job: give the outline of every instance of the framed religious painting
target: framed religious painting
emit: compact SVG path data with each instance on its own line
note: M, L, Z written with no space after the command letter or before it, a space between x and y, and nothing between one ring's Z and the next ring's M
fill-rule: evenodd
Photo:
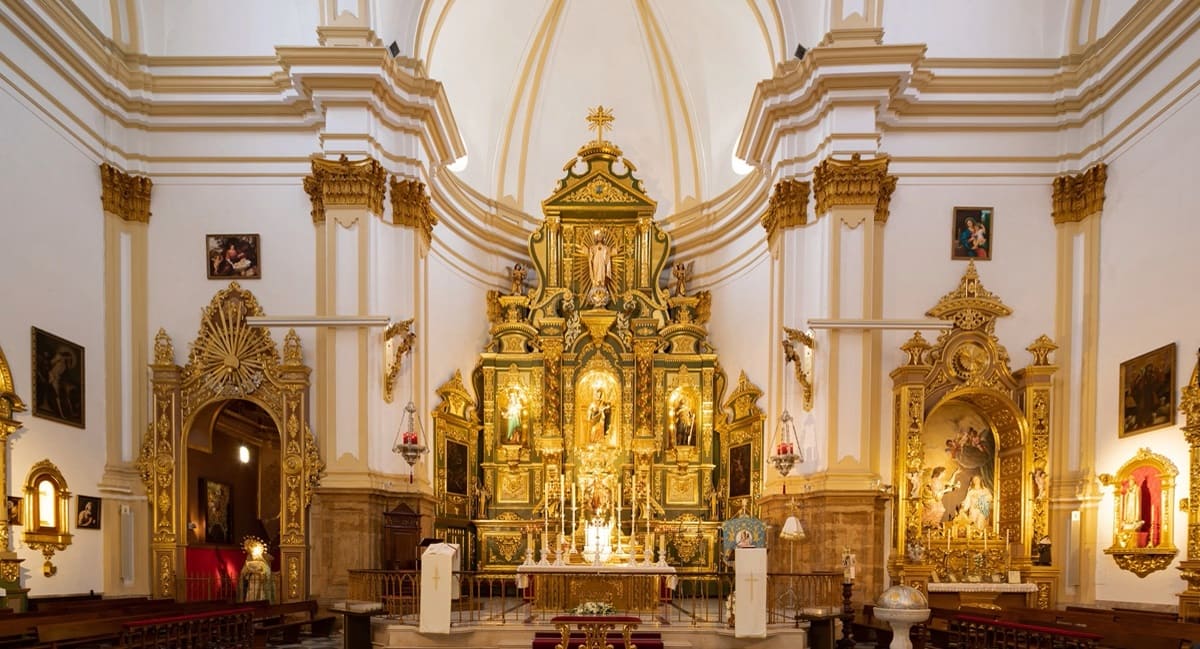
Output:
M994 209L990 207L955 207L953 211L951 240L952 260L967 260L984 261L992 259L994 231Z
M1120 397L1119 437L1125 437L1175 424L1175 377L1176 343L1171 343L1121 363L1119 371Z
M23 498L10 495L7 499L7 521L10 526L18 526L23 525Z
M208 279L261 279L260 234L211 234L206 236L207 274Z
M752 445L748 443L729 448L729 489L728 498L734 498L751 496L751 475L753 460Z
M80 495L77 496L76 517L76 527L80 529L101 529L101 498Z
M445 444L446 468L445 487L446 493L468 496L468 487L469 469L468 465L469 449L466 444L447 440Z
M85 382L84 347L37 328L32 327L33 415L81 428L85 428Z
M232 504L230 484L212 480L200 479L200 495L203 506L205 541L211 544L227 544L233 542L232 519L231 510Z

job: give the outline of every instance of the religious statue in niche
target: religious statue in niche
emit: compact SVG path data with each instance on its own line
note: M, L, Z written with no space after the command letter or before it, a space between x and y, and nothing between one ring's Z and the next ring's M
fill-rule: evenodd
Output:
M525 294L525 283L528 271L522 264L518 262L512 268L510 272L511 285L510 290L510 294L516 296L520 296Z
M982 531L992 528L994 523L997 452L996 438L991 426L975 408L963 402L952 402L939 407L928 417L923 434L925 465L931 468L921 491L924 527L936 527L948 522Z
M593 396L587 407L586 418L586 440L588 444L598 444L606 442L611 430L613 411L611 400L609 400L603 387L598 386L593 389Z
M690 406L687 398L678 398L671 410L671 418L675 444L679 446L695 446L696 418L694 409Z
M585 239L576 245L574 272L584 293L584 301L593 307L600 308L608 304L614 295L619 294L618 279L622 273L624 260L622 249L614 232L603 228L597 228L586 234Z

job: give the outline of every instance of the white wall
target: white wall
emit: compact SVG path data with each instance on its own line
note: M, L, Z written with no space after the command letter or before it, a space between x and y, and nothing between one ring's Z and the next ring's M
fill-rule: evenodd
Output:
M709 341L715 348L728 379L726 398L736 385L740 372L744 371L750 381L767 392L770 355L776 351L771 345L769 290L771 285L770 259L764 256L759 262L749 268L735 279L712 288L712 317L708 325ZM766 397L758 405L767 408ZM721 404L715 404L715 408L720 408Z
M1180 470L1176 486L1176 498L1187 497L1189 486L1188 448L1178 427L1185 423L1178 412L1176 425L1122 439L1118 438L1119 363L1172 342L1177 344L1175 403L1178 408L1179 388L1185 385L1196 362L1196 351L1200 344L1200 305L1193 279L1200 276L1200 258L1188 246L1200 237L1200 225L1194 217L1196 199L1200 197L1194 169L1180 160L1200 146L1200 133L1195 126L1200 117L1200 100L1193 99L1171 117L1109 162L1105 207L1101 219L1100 318L1097 372L1096 473L1114 472L1143 446L1172 459ZM1097 600L1138 601L1174 604L1183 585L1174 567L1143 578L1118 569L1111 558L1100 554L1095 568ZM1107 489L1099 506L1097 543L1101 549L1111 546L1113 509L1111 490ZM1182 549L1177 559L1185 558L1187 514L1172 507L1175 544Z
M883 3L884 42L890 44L927 43L929 57L972 58L1005 57L1025 58L1040 57L1056 57L1062 54L1065 41L1065 22L1070 2L1045 2L1041 0L979 0L968 2L953 0L890 0Z
M154 56L274 56L276 45L318 45L316 27L319 22L319 3L315 1L247 2L240 0L142 0L139 5L145 53Z
M5 92L0 92L0 149L5 152L0 168L0 196L5 197L2 214L4 254L0 256L4 313L0 320L0 342L13 374L16 391L30 408L17 416L25 426L12 437L8 479L12 492L19 495L31 465L46 458L59 467L72 494L96 496L103 471L106 443L104 315L104 218L101 207L98 162L87 157ZM85 347L85 430L32 416L31 329L35 326ZM42 555L20 543L21 527L13 527L13 547L25 561L22 571L32 596L103 590L103 577L94 560L103 553L102 530L76 530L72 524L73 544L53 557L59 573L50 579L41 575ZM73 517L77 500L72 496L70 510Z
M315 229L310 216L311 205L298 178L251 184L218 179L197 184L159 180L153 188L149 234L148 332L151 337L164 327L175 345L177 364L186 364L189 345L199 333L200 311L221 290L230 285L228 280L207 280L206 234L259 234L262 278L239 280L241 286L255 294L266 315L314 314L315 310ZM315 334L313 329L299 329L306 363L314 366ZM271 329L272 340L281 348L287 329Z

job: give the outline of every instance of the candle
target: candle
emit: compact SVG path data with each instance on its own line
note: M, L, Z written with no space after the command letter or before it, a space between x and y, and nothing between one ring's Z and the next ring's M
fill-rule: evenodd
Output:
M986 555L988 543L988 536L986 530L984 530L983 533L983 542L984 540L983 546L984 552Z
M950 535L949 530L944 530L946 535L946 552L948 553L950 550Z
M1010 540L1009 536L1010 534L1010 530L1006 529L1006 547L1010 544Z

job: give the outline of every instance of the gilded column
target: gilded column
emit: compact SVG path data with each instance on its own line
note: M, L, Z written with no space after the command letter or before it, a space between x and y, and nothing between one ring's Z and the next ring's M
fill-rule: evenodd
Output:
M185 465L183 457L177 458L175 452L186 453L186 449L177 449L174 432L180 424L180 390L181 368L175 364L173 345L168 335L161 328L155 338L153 362L150 366L154 388L152 402L153 421L149 423L136 465L149 499L151 536L152 582L150 586L151 596L158 598L174 598L176 571L183 564L187 536L178 532L186 516L183 504L187 502L186 487L177 483L175 467Z
M1101 499L1093 469L1095 457L1097 395L1096 391L1099 309L1100 217L1105 199L1106 165L1097 163L1081 173L1059 176L1053 180L1051 215L1056 227L1056 303L1054 338L1059 347L1055 356L1064 373L1051 389L1055 429L1068 432L1074 420L1078 432L1063 435L1064 443L1056 445L1049 461L1050 494L1047 531L1051 540L1066 539L1073 512L1079 512L1081 533L1077 548L1067 548L1055 543L1053 560L1068 574L1078 575L1076 583L1065 583L1058 595L1062 601L1092 602L1095 595L1094 571L1090 569L1097 560L1097 508ZM1077 565L1067 566L1066 560L1076 561Z
M894 479L897 484L908 485L906 477L923 471L924 447L921 434L924 425L925 379L931 368L927 354L930 346L920 332L916 332L901 348L908 356L907 363L892 371L894 411L893 421ZM931 571L925 562L905 562L906 549L912 539L920 543L921 513L919 505L919 492L910 488L906 488L897 494L896 509L893 519L893 549L889 556L888 569L893 579L927 593L926 585L929 580Z
M98 488L103 497L102 519L114 522L132 516L134 533L131 538L121 538L125 524L107 524L102 531L105 550L103 560L104 592L115 595L147 593L150 589L149 571L130 560L123 575L122 557L143 557L147 555L150 523L148 505L134 465L138 437L146 426L146 401L149 391L146 378L148 327L148 231L153 183L150 178L126 173L108 164L100 164L99 171L101 182L101 202L104 214L105 278L105 341L110 360L106 365L105 387L107 440L104 475Z
M1189 479L1189 494L1186 500L1186 507L1188 515L1186 560L1180 562L1181 577L1187 584L1185 591L1179 594L1179 617L1184 622L1200 622L1200 353L1198 357L1189 382L1182 390L1180 410L1187 421L1182 430L1190 448Z

